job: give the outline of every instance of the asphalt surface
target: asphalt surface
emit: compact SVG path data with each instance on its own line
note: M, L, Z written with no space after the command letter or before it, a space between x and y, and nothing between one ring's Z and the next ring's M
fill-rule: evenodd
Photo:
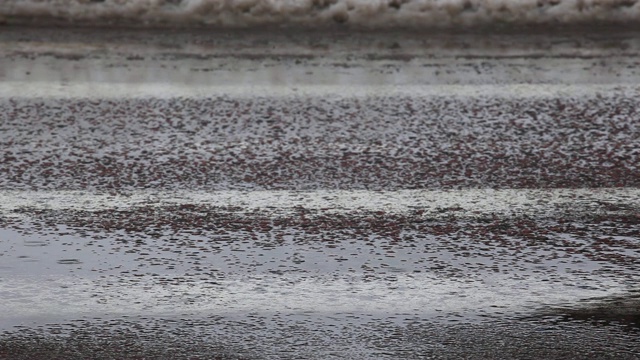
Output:
M639 331L640 175L639 81L635 68L639 44L633 34L479 35L432 35L401 33L339 33L167 32L163 30L118 30L6 28L0 36L0 317L0 359L278 359L287 358L410 359L414 358L471 359L640 359Z

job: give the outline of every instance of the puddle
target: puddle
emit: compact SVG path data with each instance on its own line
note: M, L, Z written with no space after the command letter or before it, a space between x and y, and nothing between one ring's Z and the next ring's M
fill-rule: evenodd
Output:
M90 238L79 236L66 226L62 225L43 233L37 233L7 229L0 229L0 259L2 263L0 270L0 277L31 276L74 275L92 278L96 277L96 273L107 274L116 274L118 266L136 259L135 255L124 252L112 251L105 247L104 240L107 236L103 234L95 234Z
M637 271L628 265L637 250L638 242L624 233L633 233L635 224L619 225L614 235L604 237L596 231L573 230L566 232L547 231L544 236L530 234L531 229L561 229L547 220L519 224L516 232L510 227L456 219L432 221L409 217L371 218L371 214L357 212L339 217L297 218L296 214L273 218L255 211L250 214L219 213L213 208L188 206L178 209L173 208L150 210L144 207L126 212L67 212L39 213L44 223L50 215L67 224L39 226L27 223L0 231L0 256L2 260L0 290L5 300L0 306L3 313L10 314L5 326L20 324L29 319L78 315L83 312L108 316L115 315L201 314L245 317L248 312L267 313L285 310L291 314L333 314L338 317L377 315L390 319L399 315L445 322L473 322L527 315L543 306L557 306L586 299L624 293L636 283ZM109 230L99 228L103 221L108 220ZM76 223L92 223L94 227L80 227ZM211 219L206 225L201 218ZM125 228L119 228L121 219Z

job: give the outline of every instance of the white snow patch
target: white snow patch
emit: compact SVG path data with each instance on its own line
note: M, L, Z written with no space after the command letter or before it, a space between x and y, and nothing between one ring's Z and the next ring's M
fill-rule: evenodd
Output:
M87 98L91 99L156 98L171 98L175 97L194 98L205 98L219 96L225 96L241 98L287 98L326 97L381 97L388 98L396 96L421 98L429 97L488 98L516 99L521 98L551 98L564 97L571 98L590 97L602 95L634 98L640 94L640 86L615 84L510 84L488 85L459 85L439 84L435 86L421 85L345 85L341 84L329 85L239 85L222 85L218 86L154 83L97 83L91 82L65 83L29 81L0 82L0 98Z
M415 210L422 210L424 216L432 217L442 213L442 209L455 209L456 216L524 214L529 215L548 215L560 209L576 211L583 209L598 209L602 203L640 207L640 188L602 188L598 189L514 189L412 190L385 191L345 190L293 191L284 190L262 191L172 191L162 192L150 190L133 191L123 194L94 193L85 191L0 191L0 214L13 217L14 211L22 208L94 211L115 209L120 210L146 206L158 207L183 204L208 205L219 207L236 207L248 212L258 210L276 215L289 213L300 207L310 210L318 210L324 213L346 213L356 211L382 211L390 213L405 213Z

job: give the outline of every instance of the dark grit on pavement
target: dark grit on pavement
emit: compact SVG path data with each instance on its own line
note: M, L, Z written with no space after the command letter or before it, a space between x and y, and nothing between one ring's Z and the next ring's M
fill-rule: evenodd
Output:
M3 127L2 146L6 149L0 159L0 185L5 189L98 189L120 191L139 189L181 188L215 190L238 189L287 189L292 190L343 189L392 190L402 189L635 187L639 185L640 134L638 97L596 95L579 98L469 98L400 96L335 99L302 97L284 98L263 97L242 99L221 95L213 98L127 99L0 99L0 120Z

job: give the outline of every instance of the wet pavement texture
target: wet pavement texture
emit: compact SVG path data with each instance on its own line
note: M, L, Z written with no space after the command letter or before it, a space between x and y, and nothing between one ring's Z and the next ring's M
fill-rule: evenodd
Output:
M291 53L264 44L264 35L242 35L223 55L200 34L183 46L184 34L175 36L173 45L153 43L135 52L139 32L109 55L96 44L116 40L88 35L46 35L57 40L55 50L11 30L3 36L5 69L26 71L23 78L8 70L0 73L0 263L0 359L297 359L301 358L396 359L430 358L445 359L640 359L639 333L640 218L638 94L632 65L637 43L631 38L532 41L527 35L499 40L519 46L517 52L489 44L462 47L464 36L429 45L403 38L399 55L387 46L369 51L370 34L353 41L355 59L341 53L314 64L327 46L349 50L349 40L330 44L278 39ZM153 69L140 83L122 80L147 66ZM444 75L427 72L417 79L424 61L436 63ZM284 69L295 73L284 82L268 79ZM238 75L246 68L254 72L256 87ZM260 55L240 56L237 64L227 60L252 48ZM379 50L386 67L366 56ZM393 89L377 83L380 79L395 81ZM525 75L514 70L525 65L534 70ZM461 81L451 74L457 70L469 75ZM339 78L324 79L328 72L341 72ZM592 45L586 58L581 43ZM468 60L475 53L484 65ZM188 63L191 70L170 69ZM616 61L603 64L608 53ZM226 74L218 85L214 75Z
M637 165L640 159L639 99L615 96L596 96L577 99L464 99L403 97L355 99L232 99L224 96L212 99L67 100L13 99L0 102L2 125L8 128L1 168L1 185L6 189L94 189L181 188L217 190L232 189L361 189L374 190L466 188L638 187L639 181Z
M346 358L360 359L477 358L495 359L516 358L522 359L561 358L636 359L638 348L634 343L638 335L610 327L584 324L576 321L558 322L551 320L518 323L498 321L486 324L435 324L420 320L400 318L402 325L384 318L359 319L354 315L338 321L333 317L315 319L307 316L273 315L253 316L249 314L242 320L228 319L171 319L129 318L114 320L77 321L66 324L49 325L46 330L39 328L19 330L3 337L0 350L17 359L48 358L85 358L89 356L96 359L135 358L249 359L262 358Z

